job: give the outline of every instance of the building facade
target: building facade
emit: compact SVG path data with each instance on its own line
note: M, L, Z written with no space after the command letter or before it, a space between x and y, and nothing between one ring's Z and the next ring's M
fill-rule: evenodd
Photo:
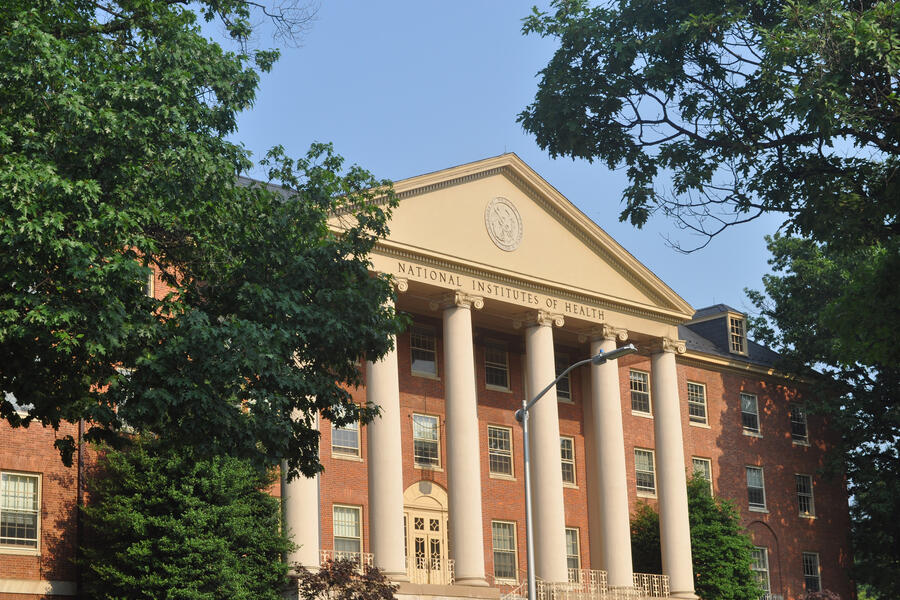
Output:
M801 410L805 399L796 386L773 370L774 354L747 339L745 316L723 305L696 311L512 153L395 183L400 202L392 217L390 238L381 242L372 256L372 269L395 277L398 309L410 315L413 324L381 361L364 364L366 387L352 391L357 401L378 403L382 416L366 427L335 428L327 421L320 421L322 475L281 484L285 523L299 547L290 559L306 566L347 554L384 569L406 596L497 598L502 594L523 595L526 550L523 437L514 412L570 364L629 342L639 351L616 361L576 368L536 405L529 420L536 574L543 584L653 596L695 598L685 480L692 472L706 478L715 494L733 499L754 542L754 570L771 595L793 600L814 589L829 589L849 600L854 593L847 574L849 524L845 486L818 473L831 440L825 424ZM73 539L68 520L77 495L49 440L23 437L0 423L0 469L3 479L0 537L0 600L72 594L71 547L53 543L54 536ZM659 510L664 575L633 573L629 516L642 501Z

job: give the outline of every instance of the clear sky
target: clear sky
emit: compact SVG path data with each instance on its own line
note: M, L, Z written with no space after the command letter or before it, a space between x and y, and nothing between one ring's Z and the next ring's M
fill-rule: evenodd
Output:
M401 1L325 0L299 48L285 48L273 71L263 77L255 106L241 116L236 140L245 144L258 160L271 145L283 144L290 155L301 156L313 141L332 141L339 154L373 172L377 177L397 180L509 152L514 152L697 309L719 301L749 312L743 288L761 288L761 277L768 269L764 235L775 231L779 222L771 218L738 227L690 256L679 253L666 244L665 235L691 244L691 239L661 214L641 230L617 221L626 177L601 165L567 159L552 160L516 122L516 115L533 100L538 72L553 54L553 41L521 35L521 19L530 13L531 3L508 0ZM261 35L257 45L271 46L271 38Z

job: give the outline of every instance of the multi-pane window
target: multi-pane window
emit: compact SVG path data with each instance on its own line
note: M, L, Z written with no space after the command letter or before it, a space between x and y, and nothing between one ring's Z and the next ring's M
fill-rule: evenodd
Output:
M332 453L337 454L351 456L359 456L360 452L360 448L359 429L358 422L352 422L340 427L332 425Z
M495 342L486 344L485 349L485 377L486 385L497 388L509 389L508 351L504 345Z
M802 565L805 588L807 592L816 592L821 591L820 571L819 562L819 554L804 552L802 555Z
M710 459L696 457L692 457L692 468L694 477L703 479L709 483L710 494L712 492L712 484L711 461Z
M689 419L691 423L708 424L707 416L706 388L703 384L688 382L687 388L689 415Z
M0 477L0 546L12 546L17 548L38 549L39 514L40 503L39 498L39 476L19 473L1 472Z
M558 401L572 401L570 373L565 376L556 383L556 391ZM555 365L556 375L559 376L564 370L570 366L568 356L564 354L555 354Z
M575 461L574 438L570 437L560 437L561 450L562 482L573 485L576 483L575 470Z
M743 318L735 317L729 317L730 344L731 352L741 354L746 354L746 333L745 322Z
M511 580L517 580L517 564L515 524L511 522L499 521L492 521L492 540L494 571L494 577L498 579Z
M580 570L581 566L580 559L579 530L576 528L565 528L566 544L566 555L568 571L568 578L570 582L580 582Z
M361 507L333 505L333 521L334 551L337 553L360 553L362 549L361 524Z
M650 414L651 410L649 380L649 374L645 372L634 370L630 370L630 387L632 411L642 413Z
M790 424L792 440L800 442L808 442L808 433L806 413L799 404L790 404Z
M751 550L751 568L760 586L765 594L769 594L770 590L770 581L767 548L763 547L756 547Z
M795 477L800 516L815 516L812 475L798 474Z
M438 417L429 415L413 414L413 431L414 465L422 467L436 467L440 465L439 450L439 426Z
M488 426L489 473L495 475L513 476L512 459L511 429L505 427L493 426Z
M744 430L749 432L756 433L760 432L758 408L758 397L752 394L740 393L741 405L741 411L742 425Z
M433 329L420 326L412 327L410 334L411 362L411 371L416 374L437 376L436 339Z
M757 509L766 510L766 505L763 472L761 467L746 466L746 474L748 494L748 501L750 509Z
M652 450L639 449L635 448L635 464L636 484L637 492L656 494L655 479L654 454Z

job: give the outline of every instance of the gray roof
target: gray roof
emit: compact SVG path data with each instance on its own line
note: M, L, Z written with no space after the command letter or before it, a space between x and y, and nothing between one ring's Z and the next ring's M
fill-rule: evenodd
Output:
M777 353L766 347L751 340L747 339L748 351L748 356L731 353L728 348L702 335L696 331L689 324L678 326L679 338L685 340L687 349L758 366L769 367L774 367L780 357ZM722 326L725 327L724 319Z
M699 309L694 313L693 319L698 319L728 312L742 314L744 313L728 305L720 303Z

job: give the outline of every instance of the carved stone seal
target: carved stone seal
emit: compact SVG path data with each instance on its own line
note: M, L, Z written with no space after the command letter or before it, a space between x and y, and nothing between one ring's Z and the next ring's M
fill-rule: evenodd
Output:
M523 234L523 226L521 217L512 202L502 197L496 197L489 202L485 210L485 223L487 231L491 239L500 249L511 252L517 249L521 242Z

